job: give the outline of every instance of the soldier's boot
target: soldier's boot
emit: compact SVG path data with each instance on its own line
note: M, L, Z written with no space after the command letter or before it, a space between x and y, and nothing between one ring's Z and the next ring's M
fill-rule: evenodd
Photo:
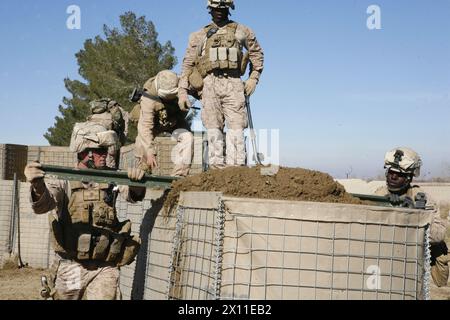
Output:
M227 166L244 166L246 163L246 153L245 146L244 129L229 129L227 133L226 140L226 162Z
M207 131L208 141L208 145L209 165L211 169L224 168L224 137L222 131L218 129L208 129Z

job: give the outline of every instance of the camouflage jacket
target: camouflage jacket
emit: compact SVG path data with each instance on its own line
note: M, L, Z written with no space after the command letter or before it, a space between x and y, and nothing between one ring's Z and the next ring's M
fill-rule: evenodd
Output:
M204 54L204 48L200 47L204 45L207 36L206 32L206 28L203 28L198 31L191 34L189 40L185 55L183 60L181 77L179 87L188 90L189 88L189 76L195 65L199 53ZM253 67L254 75L252 76L259 80L259 75L262 73L264 65L264 55L263 50L257 40L255 34L251 29L244 25L238 24L236 32L244 35L245 39L246 48L249 54L249 59Z
M426 210L429 210L433 217L433 221L431 225L430 234L430 243L438 243L445 240L445 236L448 225L448 221L442 218L441 218L439 209L434 200L427 195L427 199ZM420 187L416 186L411 186L402 196L406 196L415 201L416 197L418 193L425 193ZM391 193L388 189L386 185L376 190L375 193L376 195L385 196L389 195Z

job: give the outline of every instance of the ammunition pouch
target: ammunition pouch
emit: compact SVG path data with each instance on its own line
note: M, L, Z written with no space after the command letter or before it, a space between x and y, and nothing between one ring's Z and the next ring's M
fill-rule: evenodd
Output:
M96 229L91 233L80 233L78 237L77 246L77 253L76 260L81 262L91 260L125 265L132 262L132 260L137 254L139 247L134 245L134 238L130 236L131 226L131 222L128 220L122 223L122 227L120 231L116 232L106 229Z
M199 71L197 67L194 67L192 70L190 75L189 76L189 83L192 88L197 92L202 91L203 87L203 78Z
M117 266L119 267L131 264L134 260L137 255L141 245L141 240L138 236L134 236L125 240L123 252L121 259L118 261Z
M239 78L242 74L242 70L245 64L244 74L247 65L244 60L242 49L242 45L236 37L237 24L235 23L228 24L224 33L218 31L215 26L208 26L205 30L207 36L205 42L205 51L203 55L199 54L196 64L196 68L203 79L212 72L217 70L236 71L239 73ZM195 79L196 85L199 83Z
M81 263L91 261L111 263L117 265L125 265L131 263L137 254L140 246L139 238L131 237L131 224L130 219L119 223L114 205L116 195L111 187L105 184L101 184L96 188L83 188L80 183L71 183L72 193L68 206L69 214L59 219L55 215L50 215L50 224L52 232L53 244L56 253L64 259L75 260Z

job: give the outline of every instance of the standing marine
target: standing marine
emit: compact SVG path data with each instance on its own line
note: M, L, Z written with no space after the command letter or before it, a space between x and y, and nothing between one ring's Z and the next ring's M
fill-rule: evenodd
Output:
M191 105L188 96L189 91L196 91L201 98L203 108L201 117L204 125L207 130L209 154L209 165L213 168L222 168L225 164L229 166L241 166L246 164L246 155L244 130L248 125L248 121L246 109L246 97L253 95L263 70L264 60L263 51L256 38L255 34L250 28L229 19L231 9L235 8L233 0L208 0L207 7L212 17L212 22L198 31L191 34L183 62L182 71L179 87L179 105L181 110L187 110ZM241 79L246 71L248 62L250 62L250 76L244 83ZM226 142L226 161L224 157L224 130L227 125Z

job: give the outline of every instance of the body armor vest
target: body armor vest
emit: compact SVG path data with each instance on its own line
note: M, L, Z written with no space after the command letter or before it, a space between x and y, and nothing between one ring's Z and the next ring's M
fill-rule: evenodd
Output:
M243 54L242 45L236 37L237 23L231 22L224 27L219 29L213 24L206 27L205 31L207 35L205 40L200 49L204 54L200 53L199 56L197 68L203 78L210 73L216 71L233 72L240 77Z
M158 132L170 132L174 130L177 125L179 113L181 112L178 105L178 99L174 99L169 101L164 101L164 104L157 94L154 83L155 77L148 81L144 86L144 88L154 102L154 106L155 116L154 120L155 130Z
M116 197L118 193L114 189L114 185L100 184L95 187L90 187L86 188L84 184L80 182L70 182L70 188L72 192L68 206L68 214L64 216L60 219L59 223L51 222L55 243L55 251L65 258L74 259L81 262L91 260L119 264L122 259L126 244L130 237L131 225L130 220L120 223L117 217L115 206Z

